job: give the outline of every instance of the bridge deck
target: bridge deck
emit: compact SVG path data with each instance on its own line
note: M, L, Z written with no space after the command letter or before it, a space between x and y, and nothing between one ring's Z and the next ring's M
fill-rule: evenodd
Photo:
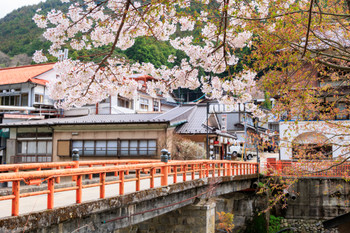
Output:
M0 173L0 182L12 182L12 195L0 196L0 217L13 216L42 210L51 209L55 207L65 206L85 201L102 199L151 188L163 186L188 180L194 180L199 178L227 176L240 176L257 173L257 163L253 163L234 161L219 161L195 160L193 161L172 161L168 163L152 162L128 165L114 165L98 167L80 168L78 162L73 168L67 169L59 169L40 171L28 171L4 173ZM20 192L21 184L21 180L28 184L40 184L47 181L47 189L39 191L26 193ZM62 177L68 178L77 182L71 187L65 188L55 187L55 182ZM99 176L95 183L89 184L83 184L83 178L92 179L93 173ZM114 174L114 180L106 179L106 174Z
M20 203L19 214L23 214L47 209L47 195L41 195L21 198ZM55 207L61 207L69 205L75 204L76 200L76 191L67 191L65 192L60 192L54 194ZM95 200L99 199L99 194L100 190L99 187L85 188L82 197L82 202L88 201ZM0 218L4 217L11 216L11 200L0 201ZM105 193L106 198L115 196L119 195L119 184L112 184L106 186ZM134 183L129 182L125 184L125 194L136 192L136 188ZM141 180L141 190L149 189L150 185L150 180ZM155 178L155 187L161 187L161 178ZM168 176L168 184L173 184L173 178ZM178 183L184 181L182 176L178 175ZM187 180L191 180L191 175L187 175ZM195 178L198 179L200 175L196 174Z

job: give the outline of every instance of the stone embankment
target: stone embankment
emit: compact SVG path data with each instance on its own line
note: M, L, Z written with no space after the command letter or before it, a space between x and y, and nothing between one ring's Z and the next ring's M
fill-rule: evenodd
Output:
M293 229L295 233L315 232L320 233L338 233L338 230L336 229L324 229L322 223L322 221L316 220L293 219L282 219L281 222L281 227L283 228L287 228L289 227Z

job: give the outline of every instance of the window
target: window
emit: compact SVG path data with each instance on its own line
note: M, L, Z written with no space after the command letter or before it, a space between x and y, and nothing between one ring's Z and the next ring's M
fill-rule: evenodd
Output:
M154 99L153 106L153 111L159 111L160 110L159 107L159 101L155 100Z
M44 96L39 94L35 94L35 102L38 103L43 103L44 102L43 99L44 101Z
M24 93L22 94L21 95L21 106L28 106L28 93Z
M347 107L346 103L338 103L337 106L337 110L339 111L337 115L336 114L336 119L341 120L349 119L348 118L348 110L347 112L348 107Z
M27 155L51 155L52 153L52 141L48 141L44 140L37 141L33 140L31 141L27 140L29 141L18 141L17 146L17 152L18 154Z
M10 106L20 106L20 96L18 95L14 95L12 96L1 96L0 99L0 103L1 105Z
M156 156L157 150L157 145L156 140L136 140L131 140L76 140L72 141L72 149L79 149L79 155L82 156Z
M269 123L268 125L268 129L269 128L271 132L277 132L275 131L279 132L279 124L277 123Z
M148 111L149 104L149 100L144 98L140 98L140 108L141 110L145 110Z
M117 104L120 108L121 107L132 109L134 108L133 104L133 100L132 100L118 96L118 100Z

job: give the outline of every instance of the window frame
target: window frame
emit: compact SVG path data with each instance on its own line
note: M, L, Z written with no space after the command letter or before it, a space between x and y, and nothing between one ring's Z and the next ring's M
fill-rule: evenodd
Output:
M71 140L71 149L79 149L79 155L83 157L139 157L146 156L151 157L157 155L157 149L158 143L157 139L115 139L117 140L110 139L106 140L100 139L96 140L92 139L84 139L80 140ZM85 156L85 142L90 141L94 141L93 153ZM97 154L96 152L98 151L97 142L105 142L106 148L105 146L104 154ZM116 150L108 150L108 142L116 142L117 147L109 147ZM140 141L147 141L147 147L140 148ZM74 142L82 142L82 146L78 147L74 147ZM137 145L136 146L131 146L131 141L136 141ZM122 144L127 142L127 147L125 148L122 147ZM155 146L150 146L151 142L153 142ZM116 151L116 153L108 153L111 151ZM142 148L146 148L145 150Z
M53 152L53 141L51 140L43 139L39 139L37 140L17 140L16 147L16 154L21 155L41 155L52 156ZM38 153L38 146L39 142L46 142L46 152L44 153ZM33 153L28 153L28 143L30 142L34 142L35 144L35 152ZM19 152L19 147L20 143L25 143L23 142L27 143L26 150L25 152ZM48 143L51 143L51 150L50 148L51 153L48 153Z

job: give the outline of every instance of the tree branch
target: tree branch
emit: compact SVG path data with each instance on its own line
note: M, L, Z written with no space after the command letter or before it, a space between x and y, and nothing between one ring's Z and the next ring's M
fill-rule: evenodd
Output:
M305 54L307 49L309 37L310 29L312 18L312 8L314 0L311 0L310 5L309 11L308 24L306 36L306 38L304 50L301 57L304 57Z

